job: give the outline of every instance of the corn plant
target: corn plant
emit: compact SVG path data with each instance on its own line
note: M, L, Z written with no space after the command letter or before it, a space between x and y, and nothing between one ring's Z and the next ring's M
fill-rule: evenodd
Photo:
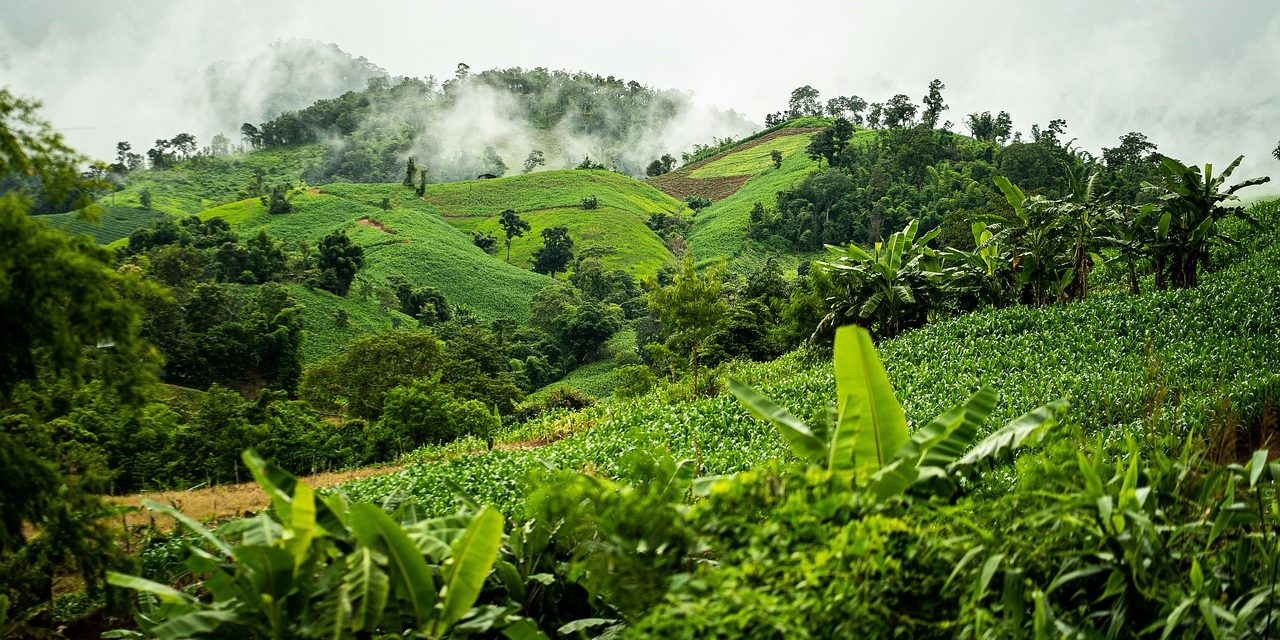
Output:
M518 591L524 587L517 570L504 567L496 582L509 585L494 604L475 605L497 562L504 537L504 517L495 509L472 504L472 512L452 517L416 520L410 508L398 520L370 502L349 505L339 493L320 498L308 486L249 450L243 457L258 483L272 500L272 512L233 523L220 536L169 507L149 501L148 508L171 516L199 536L205 548L193 547L186 566L203 581L184 591L131 575L110 573L109 583L139 592L138 631L116 631L112 637L184 638L204 634L220 637L294 638L352 638L381 633L407 633L406 637L437 638L454 633L500 632L512 637L544 637L532 620L519 616Z
M999 397L990 387L983 387L961 405L944 412L913 433L908 432L906 417L865 328L845 325L836 331L834 358L837 397L834 424L811 427L753 389L730 378L728 388L755 417L772 422L797 456L839 474L846 474L880 500L886 500L916 487L932 492L953 493L961 476L1019 447L1041 442L1064 414L1068 403L1061 399L1042 406L1005 425L969 449L969 444L986 422Z

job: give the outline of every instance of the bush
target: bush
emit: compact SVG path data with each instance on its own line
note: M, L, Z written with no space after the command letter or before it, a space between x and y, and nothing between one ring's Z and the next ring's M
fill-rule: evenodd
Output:
M587 210L598 209L598 202L597 197L593 195L582 199L581 204L582 208Z
M630 398L637 397L649 392L655 386L657 379L648 366L640 364L616 368L614 374L618 383L613 392L614 396L618 398Z

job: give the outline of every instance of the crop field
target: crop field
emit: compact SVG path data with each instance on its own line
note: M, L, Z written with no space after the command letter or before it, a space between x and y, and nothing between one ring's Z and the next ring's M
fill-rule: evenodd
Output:
M674 263L674 258L658 236L633 212L603 206L592 211L576 207L532 211L521 215L532 227L523 237L514 238L511 245L511 264L525 268L532 268L532 254L544 244L540 234L543 229L558 226L566 226L574 243L575 256L593 250L600 253L603 266L606 270L625 270L638 275L654 274L663 264ZM467 233L474 230L490 233L499 239L498 259L506 259L505 236L499 225L497 216L484 218L474 217L448 219L450 224Z
M1264 425L1268 403L1280 395L1280 274L1280 246L1271 235L1259 251L1207 277L1197 289L1148 293L1141 296L1101 295L1075 304L986 310L942 321L882 343L878 349L913 427L964 399L985 382L1002 395L991 422L1000 423L1058 397L1071 400L1068 427L1107 438L1141 437L1144 429L1208 433L1228 429L1246 445L1260 445L1255 427ZM790 455L773 428L751 418L728 393L671 406L659 392L637 400L592 407L580 413L546 420L574 420L580 430L553 444L534 450L496 451L435 464L415 465L397 474L354 481L341 488L355 498L378 500L396 494L415 497L432 513L449 514L456 507L443 479L457 481L480 500L500 506L507 513L520 513L525 473L543 463L562 468L590 467L607 476L618 472L618 460L633 449L667 449L676 457L697 457L708 474L739 471L768 459ZM829 360L800 351L770 363L737 365L731 373L802 417L817 413L835 390ZM993 481L1015 483L1015 471L1007 469ZM1270 202L1272 229L1279 208ZM1143 423L1154 415L1160 424Z
M302 347L303 363L311 363L338 353L360 336L392 328L392 317L399 317L405 327L415 326L417 322L392 308L383 313L375 299L361 299L356 291L358 284L347 297L339 297L327 291L315 289L304 285L294 284L288 286L290 292L302 306L305 332ZM338 310L345 312L347 319L346 326L340 326L336 319Z
M620 174L603 170L578 170L574 169L539 172L487 180L476 180L428 185L424 197L425 201L447 218L472 216L487 217L498 215L502 210L513 209L519 213L579 206L584 197L596 196L599 206L634 212L646 219L649 213L678 211L683 205L655 188Z
M359 201L328 194L300 193L293 197L294 212L282 215L264 214L256 200L235 203L207 213L212 216L225 211L232 220L239 220L238 230L244 235L262 229L288 243L307 242L313 246L324 236L335 230L345 230L365 251L366 266L359 275L381 283L394 275L401 275L416 285L434 287L442 291L450 303L466 305L482 318L509 317L521 322L527 317L529 300L536 291L550 282L548 278L505 264L474 246L470 236L452 227L437 216L418 210L396 208L386 211ZM329 193L344 192L340 187ZM362 219L378 223L361 223Z
M72 212L41 216L37 218L51 227L60 229L75 235L90 235L98 244L107 244L117 239L127 237L133 230L152 223L164 216L162 212L131 207L117 206L100 206L99 218L97 222L79 218L79 212Z
M727 176L754 175L773 167L771 152L776 150L782 153L784 160L795 154L804 154L813 136L813 133L795 133L788 135L775 137L749 146L744 149L730 153L690 171L690 177L698 179Z

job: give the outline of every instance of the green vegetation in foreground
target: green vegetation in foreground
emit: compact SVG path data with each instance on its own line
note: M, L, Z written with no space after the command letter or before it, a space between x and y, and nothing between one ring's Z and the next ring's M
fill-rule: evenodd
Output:
M731 153L695 169L688 175L693 178L707 178L746 175L753 175L775 166L770 152L775 151L782 153L784 159L796 154L803 155L813 136L813 133L798 133L794 135L781 136L743 150Z
M1150 413L1160 414L1163 429L1183 433L1256 422L1267 399L1280 396L1280 279L1280 245L1274 237L1280 203L1272 201L1253 210L1267 219L1260 249L1234 265L1206 276L1196 289L1146 293L1140 296L1100 295L1075 304L982 310L912 331L880 344L880 354L913 428L973 393L983 383L989 384L1003 397L991 420L1000 424L1048 401L1066 397L1072 404L1067 426L1116 439L1139 432ZM697 453L707 474L736 472L789 454L772 427L751 419L728 394L670 405L659 391L636 400L587 409L573 419L594 427L537 450L495 451L438 464L413 466L397 474L359 480L341 487L354 498L380 500L393 494L416 498L430 514L451 514L457 505L444 480L456 481L484 503L496 504L506 513L521 513L526 474L546 462L564 470L591 466L616 479L624 454L635 449ZM735 365L732 374L803 417L819 412L834 390L829 360L799 351L771 363ZM1007 468L1000 479L1015 483L1017 473Z
M484 320L505 317L521 322L527 317L529 301L534 293L550 282L548 278L505 264L474 246L470 236L450 226L437 216L423 211L401 208L395 205L388 211L366 204L363 199L374 189L392 190L397 185L328 185L324 194L300 193L293 195L294 212L275 216L266 213L256 199L232 204L207 212L205 216L228 215L230 219L239 221L238 230L243 237L262 229L285 243L305 242L314 246L326 235L336 230L344 231L365 250L366 265L359 277L383 283L393 276L402 276L416 286L430 286L440 290L451 304L465 305ZM352 318L365 314L349 300L344 306ZM350 294L350 299L362 303L357 285ZM316 338L336 346L337 339ZM320 353L308 347L308 356Z
M508 208L522 214L531 211L581 206L582 199L595 196L600 207L631 211L646 220L649 213L678 211L683 205L669 196L644 183L611 171L572 169L540 172L486 180L478 180L428 185L423 198L446 218L495 216Z

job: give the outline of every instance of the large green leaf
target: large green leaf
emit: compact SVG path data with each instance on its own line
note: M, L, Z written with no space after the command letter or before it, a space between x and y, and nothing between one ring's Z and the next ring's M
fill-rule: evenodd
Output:
M285 530L284 537L285 548L293 556L295 568L300 567L308 555L311 544L317 534L316 519L316 503L313 490L304 483L297 483L293 493L290 507L292 525Z
M346 570L343 580L343 596L351 609L350 629L354 631L371 631L375 629L382 617L388 598L390 587L389 578L380 566L386 559L369 547L360 547L346 556Z
M965 470L986 462L996 460L1007 453L1028 443L1035 444L1040 442L1065 414L1069 404L1066 399L1059 399L1038 408L1012 421L974 446L970 451L949 466L952 471Z
M172 587L136 576L121 573L113 571L107 571L106 582L111 585L154 595L163 602L190 605L196 605L197 601L191 596Z
M150 631L151 635L162 640L186 640L219 629L222 625L237 622L239 618L234 612L214 610L200 610L173 617Z
M921 465L928 466L944 467L964 455L992 412L999 396L991 387L983 387L960 406L942 414L914 433L902 450L905 455L921 455Z
M816 464L821 464L826 456L827 448L826 443L814 435L807 425L773 402L752 388L732 378L728 378L727 385L729 390L755 417L773 423L796 455L800 458Z
M292 594L296 588L294 577L294 563L292 555L283 549L269 546L241 544L234 548L233 554L239 565L241 573L259 596L266 595L271 596L272 600L278 602Z
M842 424L856 412L856 440L853 456L853 468L875 471L887 465L907 440L908 432L905 414L895 395L884 368L872 344L869 333L861 327L845 326L837 330L835 339L834 362L837 396L837 421Z
M216 549L228 558L232 558L232 547L216 536L202 525L171 506L158 503L148 499L144 499L141 504L151 511L171 517L208 542Z
M453 556L444 577L445 583L443 610L435 625L435 635L442 636L449 628L463 617L474 604L495 561L502 541L504 520L500 512L491 506L485 506L474 518L463 534L453 543Z
M1014 185L1004 176L995 176L994 181L997 186L1005 196L1006 200L1014 210L1017 215L1025 221L1026 217L1024 209L1024 205L1026 198L1025 194L1018 187Z
M292 500L300 483L296 477L272 463L264 459L253 450L249 449L242 453L242 458L259 485L270 497L277 516L284 525L290 524L293 515ZM340 539L347 539L346 526L342 519L326 501L317 501L315 505L314 521L324 533Z
M433 611L437 598L437 589L430 568L417 548L401 527L376 505L365 503L352 505L350 511L351 527L357 539L361 544L375 549L387 556L389 567L395 583L399 588L398 595L408 600L420 628L425 627L433 618Z

